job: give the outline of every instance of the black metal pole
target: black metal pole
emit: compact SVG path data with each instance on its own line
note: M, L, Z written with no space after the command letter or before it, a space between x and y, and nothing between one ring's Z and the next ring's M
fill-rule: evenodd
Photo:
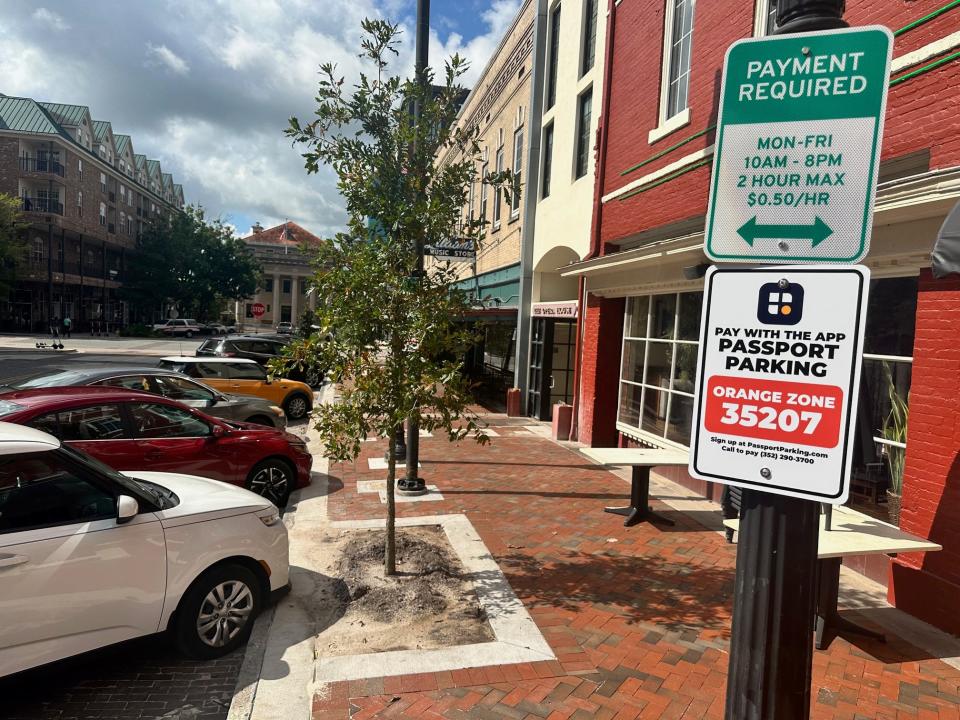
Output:
M725 720L805 720L809 718L816 603L816 573L820 508L818 503L746 489L743 494L738 545L730 655L725 712ZM777 34L834 29L847 26L843 20L844 0L777 0Z
M418 87L418 95L413 106L413 121L416 135L419 131L418 125L420 120L423 100L428 90L426 73L429 54L429 28L430 0L417 0L417 25L415 55L415 76ZM407 423L407 439L406 476L398 481L398 489L405 494L421 494L426 492L425 481L418 475L419 461L419 425L412 417ZM421 283L424 272L424 243L422 233L418 233L416 240L416 257L415 282ZM416 157L416 148L414 147L414 157Z

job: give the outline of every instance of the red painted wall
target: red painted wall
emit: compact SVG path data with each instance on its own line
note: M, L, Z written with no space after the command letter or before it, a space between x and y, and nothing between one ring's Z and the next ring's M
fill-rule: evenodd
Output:
M603 118L609 133L602 193L606 194L714 143L714 133L708 133L623 176L622 171L715 124L724 53L731 43L753 33L753 5L739 0L724 0L696 5L690 85L690 124L650 145L647 134L658 124L663 36L664 3L622 3L617 6L617 22L614 40L609 117ZM955 112L960 99L960 59L890 89L883 150L884 160L927 148L931 150L931 169L960 164L960 113ZM706 213L711 164L629 199L605 204L601 234L605 244L644 230ZM853 25L882 24L896 30L942 6L942 0L872 0L864 2L851 1L845 18ZM894 57L901 56L960 29L960 9L956 9L895 39Z
M622 346L622 335L625 306L625 299L606 299L588 293L584 316L584 332L581 353L581 400L578 410L579 441L593 447L616 447L618 439L616 427L616 410L619 389L616 380L619 375Z
M906 610L960 635L960 343L960 279L936 282L928 274L921 279L911 402L910 432L901 527L945 545L944 552L899 557L889 572L891 600ZM718 0L696 4L690 84L690 124L650 145L647 134L658 125L665 2L617 3L610 73L609 114L600 119L607 132L604 174L598 180L602 196L714 143L713 131L674 149L670 147L715 124L724 52L733 41L752 35L754 16L752 3L741 0ZM929 148L931 169L960 166L960 59L946 65L890 88L882 157L886 160ZM613 309L612 301L592 298L585 316L579 420L580 440L590 445L614 445L611 432L615 425L622 311ZM617 243L639 232L705 214L712 165L707 165L625 200L614 200L604 205L599 233L604 254L618 250ZM852 26L883 24L895 31L943 6L946 0L849 0L845 17ZM960 30L960 7L894 39L894 59ZM875 580L884 570L885 558L855 558L849 563ZM691 488L702 489L680 469L675 479ZM642 168L623 174L629 167L646 161Z
M960 279L955 276L937 281L927 271L920 277L906 460L900 525L903 530L932 540L945 547L941 552L901 555L891 565L890 598L898 607L960 635L960 343Z

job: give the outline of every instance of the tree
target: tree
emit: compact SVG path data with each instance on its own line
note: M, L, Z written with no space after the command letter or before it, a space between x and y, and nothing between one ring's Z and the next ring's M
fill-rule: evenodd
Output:
M122 290L124 298L136 306L145 307L162 302L177 305L182 313L202 317L214 314L224 299L239 300L254 294L259 281L260 269L250 249L219 220L206 221L201 207L188 207L185 211L175 214L167 220L153 223L145 229L138 243L137 252L131 256L128 269L129 279Z
M458 236L478 243L486 219L461 219L470 185L478 180L509 192L510 173L477 177L477 127L461 128L454 124L463 90L457 82L468 67L458 55L447 61L443 85L435 86L430 72L423 83L388 75L391 56L397 54L398 27L386 21L364 20L361 57L374 66L374 75L363 74L349 95L333 64L322 65L315 118L307 125L292 117L286 134L307 149L303 153L308 174L328 165L335 171L348 214L347 229L322 245L316 256L317 332L295 345L277 367L324 368L343 389L340 403L319 407L314 424L331 460L350 461L358 456L363 438L373 435L389 437L385 574L395 575L395 500L396 460L392 438L409 418L426 430L443 430L453 442L473 434L480 444L488 441L468 407L471 389L461 373L462 357L475 338L458 319L470 308L465 294L455 289L456 272L448 263L435 263L425 275L418 272L417 249ZM434 159L442 148L453 148L459 160L435 166ZM420 122L414 127L409 110L415 102L421 106Z
M0 298L7 298L12 288L16 273L17 265L23 261L26 251L26 241L19 231L26 225L19 220L20 204L18 198L0 193Z

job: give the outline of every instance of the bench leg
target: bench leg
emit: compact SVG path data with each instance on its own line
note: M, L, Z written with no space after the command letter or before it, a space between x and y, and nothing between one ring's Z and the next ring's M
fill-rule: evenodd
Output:
M607 507L604 511L609 513L626 516L624 527L631 527L645 520L656 520L666 525L674 526L675 522L656 513L649 507L649 479L651 467L647 466L634 466L632 469L630 505L625 507Z
M840 616L837 607L838 601L840 568L842 563L841 558L825 558L817 562L817 604L815 628L815 647L821 650L827 648L833 636L842 631L860 634L885 643L885 635L862 627Z

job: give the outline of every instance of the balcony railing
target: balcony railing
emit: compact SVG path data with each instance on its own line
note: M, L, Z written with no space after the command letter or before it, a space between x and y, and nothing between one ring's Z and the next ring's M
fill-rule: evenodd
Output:
M108 229L108 233L113 234L115 234L115 224L113 223L109 223L107 227Z
M46 198L39 198L21 197L22 210L26 212L32 212L64 215L64 210L63 204L55 200Z
M29 156L21 156L19 159L20 170L25 172L48 173L63 177L64 175L64 166L59 162L52 159Z

